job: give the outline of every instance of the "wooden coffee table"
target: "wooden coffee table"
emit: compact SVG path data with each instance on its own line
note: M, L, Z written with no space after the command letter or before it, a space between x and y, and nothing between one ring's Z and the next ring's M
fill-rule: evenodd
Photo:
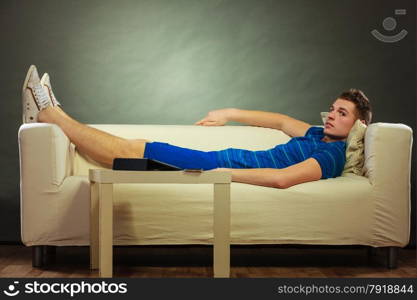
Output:
M213 247L214 254L213 269L214 277L230 277L230 191L231 173L227 172L210 171L198 172L172 171L117 171L106 169L89 169L89 177L91 190L90 213L90 270L99 269L99 277L112 277L113 271L113 184L130 183L164 183L168 184L172 183L195 184L214 184L213 215Z

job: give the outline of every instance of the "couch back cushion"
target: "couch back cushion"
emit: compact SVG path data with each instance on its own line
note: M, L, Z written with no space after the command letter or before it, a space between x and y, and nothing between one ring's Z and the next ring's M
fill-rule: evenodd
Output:
M109 125L88 125L120 137L131 139L146 139L152 141L165 142L174 145L198 150L207 151L220 150L228 148L238 148L252 150L262 150L269 149L279 144L285 143L289 141L290 137L281 131L267 128L247 126L215 126L171 125ZM75 150L73 159L74 169L74 175L88 175L88 169L93 168L105 168L99 164Z

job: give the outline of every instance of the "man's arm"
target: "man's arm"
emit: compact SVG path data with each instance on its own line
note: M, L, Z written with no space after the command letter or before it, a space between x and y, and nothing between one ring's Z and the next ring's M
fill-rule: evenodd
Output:
M233 108L229 108L225 109L217 110L209 112L205 118L195 123L196 125L215 126L219 126L223 125L229 121L233 121L250 125L281 130L288 135L292 137L303 136L311 126L310 124L293 118L283 114L270 112L250 110L245 110Z
M284 189L301 183L319 180L322 175L321 168L318 162L313 158L309 158L309 159L294 165L281 169L262 168L258 169L215 169L219 171L231 171L232 175L232 181L264 186Z

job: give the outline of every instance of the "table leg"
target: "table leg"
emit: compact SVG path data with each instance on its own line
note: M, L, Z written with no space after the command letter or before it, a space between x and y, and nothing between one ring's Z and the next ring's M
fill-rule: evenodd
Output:
M98 233L99 235L99 210L98 212L99 204L98 202L99 200L98 183L90 182L90 270L94 270L98 268L98 249L99 243L98 245L99 238Z
M99 277L112 277L113 269L113 184L99 184Z
M214 277L230 277L230 184L214 184L214 206L213 221L214 229L213 227L214 249L214 258L213 267Z

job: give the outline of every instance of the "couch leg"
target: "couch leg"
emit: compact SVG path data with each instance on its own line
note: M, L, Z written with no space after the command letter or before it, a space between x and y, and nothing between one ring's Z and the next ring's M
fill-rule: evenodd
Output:
M43 264L46 265L54 264L56 260L56 246L42 246L44 247Z
M397 268L397 263L398 257L399 247L388 247L387 250L387 268L389 269L393 269Z
M44 256L43 247L45 246L32 246L32 266L38 268L44 267L43 266L44 260Z
M38 246L32 246L32 266L34 267L41 268L47 265L54 263L56 260L56 246L47 246L42 245Z

